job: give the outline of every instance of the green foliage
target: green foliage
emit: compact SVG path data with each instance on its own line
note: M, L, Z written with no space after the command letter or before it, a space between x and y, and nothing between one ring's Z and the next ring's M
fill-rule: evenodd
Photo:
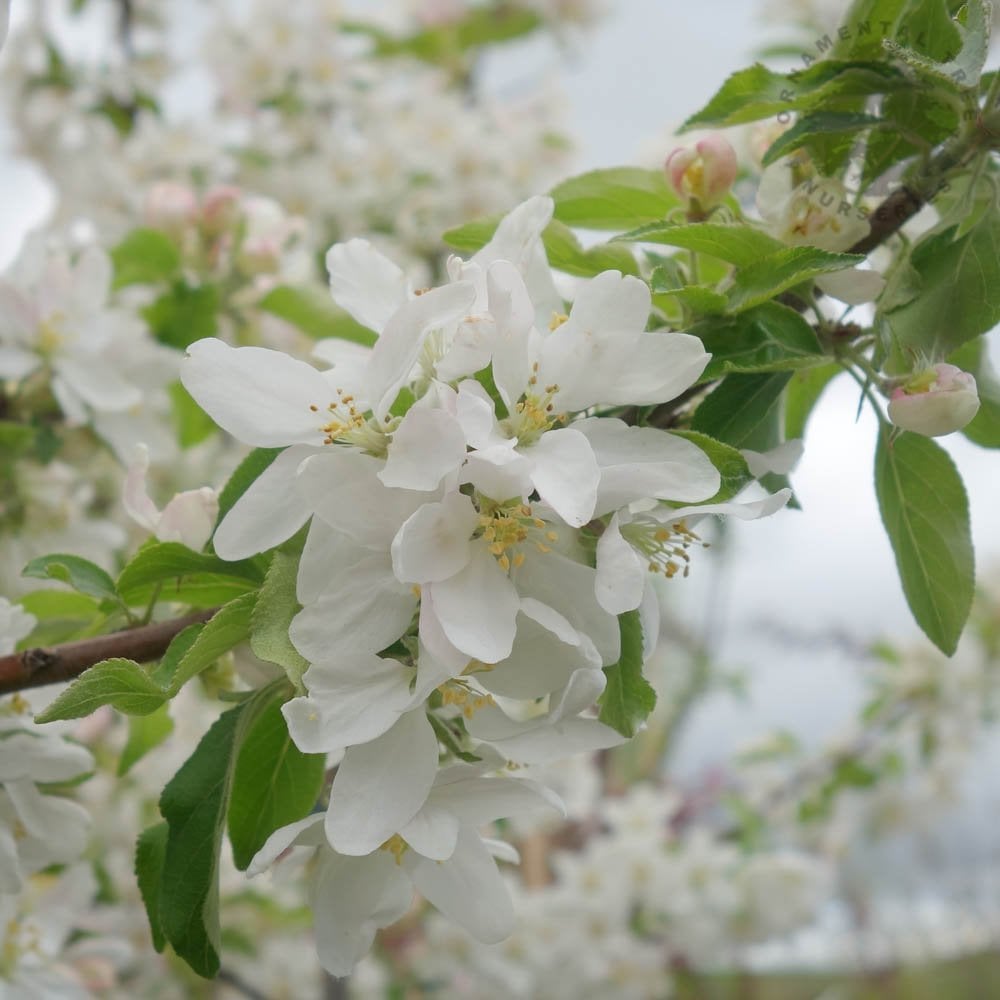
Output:
M790 373L731 374L699 405L692 422L692 429L708 435L734 447L765 451L781 442L777 422L783 392L791 377Z
M818 136L833 133L854 133L880 124L882 120L871 115L850 111L818 111L801 117L774 141L763 157L763 166L769 165L781 157L807 145Z
M714 223L671 223L658 222L630 230L615 239L623 241L664 244L710 255L726 262L740 266L747 266L784 248L784 244L758 229L745 225Z
M289 637L289 627L294 616L301 609L296 594L297 558L279 551L273 557L252 614L250 637L250 648L258 658L281 666L296 689L302 691L301 678L309 664L295 648Z
M786 440L800 438L804 436L809 416L825 388L843 370L838 364L832 363L796 372L789 381L785 398L785 412L784 435Z
M123 658L111 658L103 661L89 668L59 694L47 708L36 716L36 721L40 723L79 718L89 715L105 704L127 715L147 715L162 707L167 697L165 693L139 664L132 660Z
M715 495L704 502L708 504L722 503L731 499L754 480L746 461L738 449L698 432L690 431L671 431L676 435L691 441L704 451L720 474L721 482L720 489Z
M854 104L851 99L887 93L907 86L906 78L901 72L883 62L871 61L824 59L803 70L781 73L772 70L759 63L731 75L707 105L684 123L683 130L701 126L729 126L792 113L807 113L821 109L825 111L843 110L842 103Z
M332 301L328 291L309 287L298 287L283 285L273 289L259 301L258 308L282 319L291 324L308 336L316 339L329 338L343 339L368 346L373 345L376 339L375 333L355 320Z
M205 440L217 431L213 420L201 408L178 380L168 386L168 392L171 400L174 423L178 441L183 449L189 448Z
M619 167L595 170L563 181L549 192L555 203L554 218L567 225L583 228L619 231L662 221L668 213L681 205L677 196L668 185L663 171L631 167Z
M210 554L196 552L177 542L150 543L140 549L119 575L118 590L124 602L132 606L146 605L152 599L173 601L204 607L215 605L257 588L264 577L258 562L250 560L228 562Z
M1000 321L1000 212L995 196L991 196L981 216L961 236L957 226L929 232L912 247L905 265L895 272L885 292L899 299L907 297L898 294L900 282L916 283L918 294L885 313L892 335L892 344L885 345L903 354L898 363L907 371L918 356L936 360L943 358L968 341L989 330Z
M164 937L196 973L207 978L219 973L220 951L218 864L228 802L239 745L267 702L260 694L223 713L200 741L196 749L163 790L159 808L168 826L155 915Z
M138 838L135 857L135 872L141 896L148 916L154 948L158 952L162 952L167 942L160 919L160 892L169 826L164 822L160 822L142 832Z
M233 473L219 494L219 511L217 525L221 521L248 489L281 452L283 448L256 448L247 455Z
M181 280L173 283L170 289L141 311L155 338L165 345L179 349L183 349L200 339L215 336L218 328L217 316L220 306L219 289L214 285L208 284L193 286Z
M894 37L897 24L912 4L912 0L854 0L841 23L832 55L837 59L866 59L884 57L883 38Z
M734 316L710 318L696 324L687 331L701 339L712 358L701 377L701 381L711 381L733 372L747 373L786 370L817 365L825 360L811 325L797 312L776 302L770 301Z
M178 661L169 682L168 689L171 697L179 691L185 683L212 665L220 656L247 639L250 633L251 620L258 593L254 592L239 596L221 608L199 631Z
M738 312L765 303L782 292L827 273L839 271L854 266L864 260L863 255L835 253L808 246L782 248L737 270L731 286L727 291L730 312Z
M52 554L34 558L23 568L22 575L30 578L46 580L56 580L67 584L77 591L104 600L118 601L118 594L114 582L107 572L88 560L78 556L67 554Z
M175 728L170 716L168 704L164 703L160 708L146 715L130 716L128 738L120 756L117 771L119 777L123 776L148 752L163 743Z
M281 711L282 699L278 693L247 729L237 758L228 811L228 831L236 867L244 871L272 832L307 815L316 803L324 780L326 754L303 754L291 740Z
M966 493L960 477L949 455L931 439L905 432L890 442L887 429L883 428L879 438L875 464L875 483L881 515L894 552L903 589L913 615L925 634L947 655L953 654L971 609L974 589L974 561Z
M638 611L631 611L618 616L621 635L621 653L618 663L603 669L608 683L599 701L599 720L629 739L633 737L655 706L656 698L655 691L643 675L643 633Z
M114 266L114 289L136 284L154 284L170 280L177 274L181 263L178 248L166 234L154 229L141 228L132 231L116 246L109 252Z

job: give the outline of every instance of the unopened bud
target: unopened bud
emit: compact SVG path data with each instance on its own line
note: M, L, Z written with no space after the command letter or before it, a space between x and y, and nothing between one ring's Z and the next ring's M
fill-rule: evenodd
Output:
M175 182L159 182L152 186L147 195L144 208L144 219L150 227L161 230L175 237L180 237L196 218L198 211L197 198L191 188Z
M234 228L242 217L242 191L237 187L225 185L213 188L206 193L202 201L201 214L201 223L203 231L210 236L215 236Z
M698 142L692 147L678 147L668 157L665 164L665 171L672 186L680 197L693 205L697 211L707 212L722 202L735 181L738 171L737 157L731 144L720 134L711 134Z
M892 391L888 408L888 415L893 424L905 430L932 437L945 435L961 429L975 417L980 405L975 377L951 364L940 363L915 374L903 384Z

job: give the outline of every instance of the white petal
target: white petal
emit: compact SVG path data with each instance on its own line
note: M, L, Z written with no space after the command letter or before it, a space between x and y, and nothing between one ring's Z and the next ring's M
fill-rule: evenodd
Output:
M496 424L494 404L481 384L473 380L465 380L459 385L455 401L455 414L464 433L467 445L478 449L502 442Z
M160 512L147 493L146 480L149 464L148 448L143 444L136 446L134 455L127 469L122 496L124 509L129 516L140 525L150 531L154 531L160 519Z
M492 362L494 382L509 409L524 391L531 373L531 331L534 318L534 308L520 272L508 261L500 260L490 266L487 276L489 307L496 323Z
M39 735L29 732L15 733L5 738L0 745L3 751L0 755L0 783L24 779L42 783L67 781L93 769L95 763L90 753L83 747L46 733L42 734L39 728Z
M291 737L304 753L329 752L375 739L389 729L412 702L410 687L414 672L397 662L367 654L338 655L335 660L314 663L302 678L310 695L290 700L282 708Z
M515 441L494 445L469 453L461 474L461 482L470 483L483 495L499 502L516 498L525 499L531 492L532 463L528 458L515 450Z
M350 536L334 530L319 518L312 518L299 563L296 586L297 598L302 605L307 605L315 601L327 588L337 571L345 571L372 554L371 550L359 545Z
M575 422L573 427L587 436L602 472L595 515L599 516L621 508L634 501L648 497L690 502L708 499L718 491L720 484L719 473L704 452L694 444L666 431L647 427L630 427L615 418L590 418Z
M78 357L62 354L53 361L53 368L83 401L97 411L121 411L140 404L143 398L141 391L121 374L109 367L107 360L100 358Z
M0 825L0 894L14 894L20 892L23 883L16 843L12 830L5 825Z
M324 659L333 648L340 653L375 653L388 647L405 633L417 609L417 598L410 587L399 583L393 575L387 557L377 553L372 553L351 567L330 567L331 579L319 597L300 611L293 619L288 633L293 643L302 655L313 662Z
M816 279L816 284L822 291L836 299L850 305L859 305L873 301L881 295L886 283L884 278L877 272L869 269L852 268L822 275Z
M425 803L437 772L438 742L430 723L421 708L403 715L390 730L375 740L347 750L333 783L325 825L329 842L340 854L365 855L375 850L408 823Z
M486 663L495 663L510 655L515 633L515 621L519 606L519 599L514 586L489 552L483 542L470 546L468 563L460 572L446 580L429 584L436 614L446 636L453 645L471 657Z
M284 852L294 845L319 846L325 838L321 824L324 818L323 813L315 813L291 824L282 827L272 833L252 859L246 871L247 877L255 877L271 867Z
M311 515L311 508L296 483L296 473L300 465L309 457L316 454L316 449L306 446L296 446L287 449L277 456L228 511L215 533L213 544L218 555L225 560L238 560L274 547L294 535Z
M521 452L532 461L532 483L542 499L564 520L573 527L581 527L589 521L593 515L601 473L592 449L586 437L571 427L547 431L532 445Z
M786 505L791 495L791 490L786 488L757 501L745 502L733 501L717 504L708 504L677 509L659 508L647 513L662 524L670 524L682 519L688 519L702 515L719 515L735 517L741 520L753 520L763 517L771 516Z
M110 288L113 270L110 258L107 253L95 246L89 246L81 254L73 266L72 289L68 306L73 312L85 315L93 313L102 307L107 299Z
M457 419L445 411L415 406L411 408L393 433L385 466L379 473L379 478L385 486L427 491L436 489L444 477L454 472L461 466L466 454L466 441L464 432Z
M397 579L407 583L425 583L445 580L459 572L468 564L471 553L470 539L480 519L469 497L458 493L449 493L442 502L425 504L403 524L392 543L391 549L393 570Z
M490 853L474 830L467 828L460 832L456 848L449 861L441 862L425 859L411 852L404 856L404 861L419 892L446 916L484 943L497 943L507 937L514 928L515 916L507 889Z
M646 579L647 569L641 558L623 537L619 529L619 517L615 514L597 543L596 558L597 572L595 582L597 600L607 612L617 615L638 608L642 600Z
M31 352L14 346L0 346L0 378L19 379L23 378L39 367L41 363L40 357Z
M166 504L155 532L157 538L164 542L177 541L195 551L200 551L211 536L218 515L219 505L217 492L207 486L197 489L178 493Z
M431 330L448 327L469 310L475 300L475 288L468 282L458 282L429 291L400 307L389 320L374 347L368 369L365 396L371 401L376 417L381 420L388 412L400 389L409 378L426 336Z
M432 588L424 588L421 595L419 618L419 638L422 647L418 664L418 677L417 690L426 691L428 682L434 688L446 679L460 675L468 665L470 657L456 648L448 639L443 630L434 608ZM436 680L439 671L446 671L447 675ZM429 668L425 667L425 660L430 662Z
M326 263L333 300L363 325L380 333L392 314L410 298L410 286L402 270L366 240L356 238L343 243L334 244L326 254Z
M181 382L200 406L225 430L244 443L261 447L273 447L294 444L321 445L326 434L322 429L328 406L334 395L326 379L313 367L277 351L253 347L232 348L220 340L208 338L190 345L180 371Z
M627 361L602 389L602 403L622 405L649 405L671 400L696 382L711 358L697 337L682 333L642 333L635 343Z
M759 452L748 449L742 449L741 453L746 461L751 473L756 479L771 473L786 475L796 467L804 451L802 438L787 441L764 453Z
M312 899L317 953L322 965L332 976L346 977L371 948L376 930L398 920L409 907L412 896L412 889L406 876L389 853L381 851L364 858L341 857L331 851L326 851L316 877Z
M21 841L21 856L24 863L31 871L54 863L69 863L76 860L85 848L90 828L90 817L86 810L76 802L59 797L41 794L31 780L23 779L4 785L21 822L30 836Z
M427 495L421 492L388 488L377 477L384 464L381 460L350 449L328 447L305 463L299 471L298 483L311 509L331 527L347 534L359 544L376 550L387 551L392 540L402 524L428 500Z
M546 554L531 555L512 575L522 597L531 597L559 612L580 632L590 638L600 654L602 663L607 666L618 661L620 654L620 632L617 618L603 610L598 603L595 594L595 570L553 551Z

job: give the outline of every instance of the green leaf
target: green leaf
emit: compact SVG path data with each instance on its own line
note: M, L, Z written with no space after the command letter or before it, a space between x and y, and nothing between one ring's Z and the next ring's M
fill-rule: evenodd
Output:
M280 448L256 448L247 455L233 473L219 494L219 512L217 522L217 526L247 490L284 449Z
M618 663L603 669L608 682L599 702L599 720L628 738L632 738L656 705L656 693L643 674L643 640L642 627L638 611L630 611L619 616L621 639L621 653Z
M259 587L264 576L258 564L252 560L230 562L205 553L198 553L177 542L152 543L140 549L119 575L118 588L123 600L131 606L146 605L159 587L158 599L203 606L221 603Z
M701 381L711 381L733 372L745 373L784 370L813 366L823 361L824 357L812 327L798 312L776 302L768 302L734 316L707 319L689 328L687 332L700 338L712 358L701 377Z
M22 569L22 575L30 578L55 580L69 584L76 591L104 600L118 600L118 594L113 580L107 572L95 564L81 557L67 554L50 554L33 559Z
M276 696L248 728L238 755L233 781L228 812L228 830L237 869L244 870L273 831L308 815L316 803L324 781L326 754L303 754L291 740L281 709L283 699Z
M200 622L186 627L174 637L159 662L152 670L150 675L157 684L165 690L169 689L181 661L187 653L205 626Z
M721 483L719 491L703 503L710 504L722 503L731 499L754 480L746 461L738 449L701 433L690 431L670 431L675 435L686 439L697 445L709 458L720 474Z
M618 230L629 229L649 223L662 221L667 214L681 204L677 196L668 185L663 171L631 167L598 169L563 181L549 192L555 203L554 218L565 224L581 228Z
M775 421L781 410L780 404L783 392L791 377L789 372L729 375L698 407L692 421L692 429L708 435L734 447L765 451L779 443Z
M198 340L217 334L217 315L220 305L218 289L213 285L188 286L184 281L177 281L170 289L141 311L156 339L163 344L179 349L183 349Z
M35 429L29 425L7 420L0 420L0 461L6 463L27 452L34 444L36 433Z
M28 612L40 620L55 619L91 619L99 613L99 606L95 599L85 594L60 590L36 590L23 595L16 601Z
M174 278L180 267L180 254L174 242L163 232L153 229L140 228L130 232L110 253L114 268L114 278L113 287L116 289L135 284L154 284Z
M809 246L796 246L778 250L744 267L738 268L728 292L730 311L738 312L766 302L786 290L822 275L852 267L863 261L865 256L856 254L834 253Z
M127 740L120 756L117 771L118 777L122 777L148 752L163 742L175 728L169 713L169 705L165 702L159 709L147 715L134 716L129 719L129 731Z
M678 247L709 255L739 266L749 265L784 248L780 241L757 229L746 225L731 225L715 223L669 224L660 222L638 228L615 238L619 241L654 243Z
M786 441L804 437L809 416L823 391L832 379L844 371L837 363L829 364L798 371L791 377L785 397L785 417L784 434Z
M786 73L776 72L759 63L731 75L707 105L683 124L682 131L698 126L730 126L794 112L806 113L815 109L842 110L836 102L859 97L890 92L906 85L906 77L894 68L877 61L837 60L825 59L805 69Z
M894 37L897 24L911 4L911 0L855 0L841 22L832 54L835 59L858 59L879 58L883 56L883 38Z
M200 630L178 662L169 684L169 693L172 698L189 680L209 667L220 657L249 636L253 611L257 598L257 591L239 596L221 608Z
M721 315L725 313L728 306L728 300L726 296L707 287L698 285L667 289L659 288L661 268L657 268L651 276L651 284L656 304L661 308L666 308L666 300L672 299L686 307L696 318Z
M175 428L178 440L182 448L189 448L205 440L213 434L217 428L211 417L202 409L179 381L170 384L167 390L171 400Z
M820 111L803 116L777 138L764 155L762 162L765 167L778 159L807 144L818 135L825 135L831 133L853 133L881 123L881 118L856 112Z
M283 285L273 289L259 301L258 307L262 310L283 319L313 339L337 338L369 346L373 345L378 336L373 331L359 323L333 302L328 291L307 286L298 287Z
M638 267L634 257L626 248L612 243L601 244L584 249L572 231L561 222L553 221L543 232L542 237L549 264L554 268L576 276L590 277L605 270L617 270L627 274L638 274ZM489 242L500 220L499 216L480 219L448 231L443 236L444 243L461 252L474 253Z
M59 694L47 708L36 716L36 721L40 723L79 718L89 715L104 705L110 705L118 711L130 715L147 715L157 710L166 701L166 694L134 660L112 657L89 668Z
M962 431L965 436L979 446L993 449L1000 448L1000 381L990 362L984 339L977 339L966 344L948 358L949 362L975 375L980 401L980 408L976 416Z
M875 463L875 483L882 519L894 552L903 589L913 615L925 634L947 655L953 654L971 609L974 590L974 562L967 497L960 477L949 455L929 438L905 432L890 443L885 427L879 437Z
M965 22L958 20L952 21L961 41L961 48L953 58L943 62L922 54L914 49L893 40L886 41L885 46L890 54L903 61L932 81L946 81L962 89L978 88L984 64L988 54L992 22L992 7L983 0L970 0L963 7Z
M166 944L166 940L160 919L160 902L163 868L167 842L168 826L164 821L142 831L138 838L135 857L135 872L139 889L148 917L154 949L158 952L162 952Z
M910 270L903 269L886 290L888 294L898 281L917 279L920 285L920 294L885 314L897 349L903 352L902 366L907 369L919 355L934 360L945 357L966 342L989 330L1000 321L1000 212L995 198L991 198L981 217L964 235L959 236L955 226L928 234L912 247L909 257Z
M300 608L296 593L298 558L279 551L275 553L271 562L252 615L250 638L250 649L258 658L281 666L297 690L303 692L301 677L309 665L289 639L289 625Z
M209 978L219 973L220 947L218 865L226 813L237 755L244 736L273 695L271 691L261 692L222 714L203 737L194 752L165 787L160 800L160 811L168 825L159 896L159 917L164 935L179 956L199 975Z

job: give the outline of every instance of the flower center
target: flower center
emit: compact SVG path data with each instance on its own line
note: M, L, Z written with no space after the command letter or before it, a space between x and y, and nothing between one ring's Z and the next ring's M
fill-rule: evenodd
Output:
M633 548L647 559L649 572L661 573L670 580L680 571L685 578L689 575L690 556L687 550L694 544L709 547L698 536L688 528L682 519L668 526L655 521L638 519L621 527L621 533Z
M383 426L367 416L357 408L354 396L339 388L335 390L339 399L328 404L323 414L329 420L318 428L325 435L322 444L346 443L376 457L386 457L392 432L400 421L392 416L386 416ZM309 409L314 413L321 413L321 408L315 404L310 404Z
M460 708L463 716L467 719L472 719L479 710L485 707L496 705L493 696L489 694L483 694L469 687L467 683L459 679L453 679L438 687L443 706L453 705Z
M535 363L532 374L528 381L528 388L518 402L514 404L512 414L500 423L510 438L517 438L520 446L527 446L537 441L543 433L566 419L565 414L556 414L553 400L559 389L559 385L555 383L546 386L540 391L537 386L537 376L538 364Z
M382 844L379 849L387 851L393 855L397 865L401 865L403 856L410 847L399 834L395 834Z
M490 552L505 572L521 566L525 560L524 552L517 550L522 543L533 542L537 550L543 553L551 551L549 543L557 541L557 532L546 528L546 522L534 516L529 505L516 500L499 503L488 498L480 498L479 503L480 514L477 532L487 544Z

